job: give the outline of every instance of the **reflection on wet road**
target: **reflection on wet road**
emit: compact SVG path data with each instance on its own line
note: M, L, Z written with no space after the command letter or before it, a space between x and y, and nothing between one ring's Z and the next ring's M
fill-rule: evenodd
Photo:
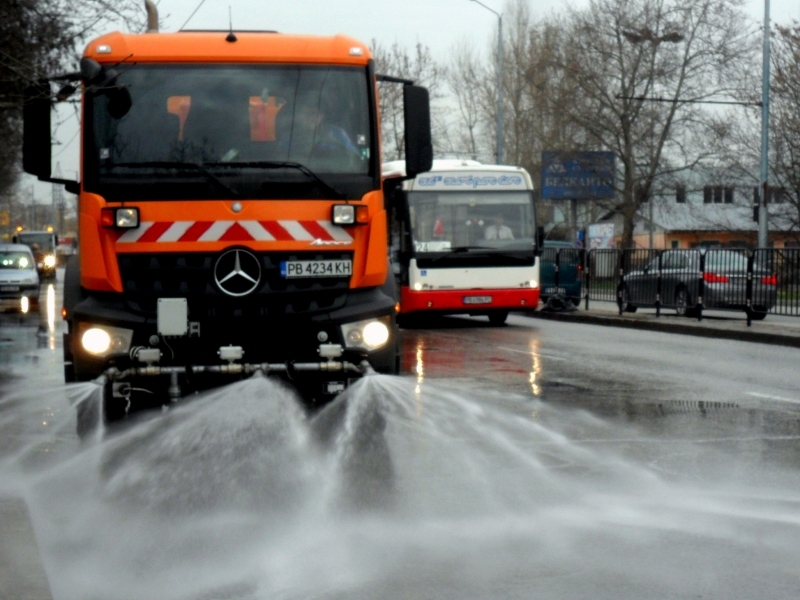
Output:
M38 320L8 315L1 329L15 339L16 354L1 354L19 378L5 383L0 401L0 492L22 495L28 505L53 595L58 599L89 599L444 598L796 598L800 583L800 405L785 401L797 398L797 350L510 317L509 327L490 327L479 319L442 319L403 334L403 377L368 377L320 412L308 416L291 392L266 379L249 379L191 399L166 412L141 415L99 440L76 441L71 405L97 393L94 384L60 385L58 288L50 311L49 291Z

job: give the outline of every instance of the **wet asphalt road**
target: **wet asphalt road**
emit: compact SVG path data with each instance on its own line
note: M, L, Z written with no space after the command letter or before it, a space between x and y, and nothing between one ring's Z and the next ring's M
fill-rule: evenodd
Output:
M554 406L587 411L612 423L624 424L632 439L586 440L576 430L574 439L587 445L597 442L616 447L627 456L646 457L655 468L720 472L734 464L736 469L767 473L777 465L800 470L800 350L783 347L553 321L511 316L505 327L494 328L480 318L444 317L430 321L424 328L404 332L403 370L416 376L421 385L430 380L464 389L503 390L514 397L505 404L505 410L525 412L524 398L537 399ZM691 443L699 456L687 462L684 447L679 456L662 451L671 444ZM710 464L706 449L719 449L728 465Z
M414 395L417 415L436 413L433 404L456 400L446 419L462 441L468 437L457 421L467 412L488 408L499 425L472 439L461 453L476 452L469 482L529 495L539 492L515 483L527 473L521 466L513 473L496 474L509 468L506 458L528 452L554 479L550 482L579 500L562 502L554 514L543 499L526 506L526 512L551 515L535 523L537 533L528 537L511 527L504 543L479 537L450 541L447 530L409 542L409 555L378 554L398 568L372 568L377 575L344 582L337 576L297 593L241 586L197 596L176 594L176 598L265 598L269 597L370 598L576 598L580 597L615 598L796 598L800 593L800 391L800 349L532 319L512 315L505 327L492 327L482 318L438 318L403 334L403 389ZM38 313L0 315L0 361L7 369L2 389L9 389L13 373L15 389L57 384L60 373L60 287L44 287ZM29 563L35 552L24 507L2 499L0 488L0 515L16 534L12 549L0 544L0 597L45 598L42 565ZM14 413L20 402L5 402L0 398L0 461L8 459L39 432ZM407 463L417 450L402 449L394 459L399 472L406 463L421 489L453 476ZM78 452L78 442L62 429L54 447L66 457ZM546 441L536 438L535 429L512 432L509 419L517 419L549 433ZM59 578L57 560L44 560L51 582ZM46 525L33 519L33 530L47 543ZM50 586L69 599L69 586ZM67 416L69 406L48 409ZM435 445L445 426L426 443ZM504 448L480 453L481 448Z

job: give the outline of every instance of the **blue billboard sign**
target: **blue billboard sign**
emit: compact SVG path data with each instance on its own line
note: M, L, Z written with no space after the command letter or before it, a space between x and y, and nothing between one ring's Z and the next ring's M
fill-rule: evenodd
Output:
M542 153L541 199L598 199L614 197L615 166L615 154L611 152L546 152Z

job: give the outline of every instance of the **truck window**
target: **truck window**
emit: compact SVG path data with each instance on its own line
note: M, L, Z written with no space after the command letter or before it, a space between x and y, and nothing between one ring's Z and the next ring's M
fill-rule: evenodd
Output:
M36 244L40 250L53 252L55 248L55 242L54 235L50 233L28 233L22 232L17 235L18 242L30 246Z

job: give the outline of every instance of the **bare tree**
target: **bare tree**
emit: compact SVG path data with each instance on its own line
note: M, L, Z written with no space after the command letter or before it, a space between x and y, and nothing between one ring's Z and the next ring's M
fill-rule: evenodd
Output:
M657 184L712 158L718 149L707 143L716 138L718 123L711 112L697 102L717 98L730 97L736 93L737 72L751 59L755 40L742 25L747 19L740 9L742 0L592 0L587 9L570 11L566 21L569 28L562 65L564 75L574 83L575 101L564 106L571 120L586 132L587 138L596 148L614 151L619 161L618 196L609 208L623 217L622 245L632 245L635 216L643 203L654 194Z
M144 3L137 0L78 0L71 2L64 0L16 0L0 3L0 195L7 194L14 185L19 175L18 161L21 142L21 116L23 89L41 78L74 68L83 43L88 37L113 23L117 29L121 25L133 31L141 30L145 20Z
M774 73L771 91L772 168L773 178L782 193L781 199L788 205L782 210L769 210L777 218L777 225L785 231L792 231L800 238L800 22L795 21L791 26L777 28L773 50Z
M565 106L577 104L579 90L572 79L565 77L562 65L567 52L566 41L568 30L564 22L553 17L536 21L531 18L527 3L523 0L516 0L508 3L505 11L510 23L505 44L506 51L503 83L504 89L506 122L505 143L509 162L524 167L534 174L541 172L541 151L564 149L576 150L586 147L586 133L571 117Z
M455 131L451 136L451 151L457 154L465 154L475 159L484 154L491 154L485 147L485 139L489 117L486 109L487 97L492 91L485 88L488 75L486 66L482 64L474 45L469 41L465 40L454 49L447 75L449 90L458 108L457 118L452 124Z
M431 101L431 112L434 147L435 152L447 145L447 129L444 117L444 109L438 103L443 99L446 73L446 68L433 59L429 48L417 42L412 52L396 43L388 48L373 40L372 51L378 73L409 79L420 85L428 88ZM402 86L394 83L384 83L379 86L379 107L381 119L383 154L384 160L402 159L404 155L403 104Z

